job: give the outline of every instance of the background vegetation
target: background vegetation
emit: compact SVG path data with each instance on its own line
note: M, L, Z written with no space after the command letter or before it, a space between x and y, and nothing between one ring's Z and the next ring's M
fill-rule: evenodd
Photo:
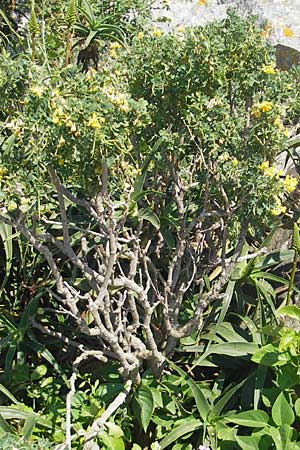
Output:
M1 314L0 448L45 449L161 450L300 449L299 428L299 309L297 305L297 266L300 243L298 225L298 174L299 68L286 72L277 70L274 51L252 17L242 21L232 10L224 21L189 29L181 27L166 35L149 20L150 3L134 1L101 2L72 0L58 3L3 2L1 13L1 54L0 58L1 114L0 156ZM286 249L276 248L277 232L291 238Z

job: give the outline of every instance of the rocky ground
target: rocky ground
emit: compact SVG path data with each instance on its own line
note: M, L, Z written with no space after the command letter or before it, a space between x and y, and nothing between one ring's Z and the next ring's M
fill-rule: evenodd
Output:
M273 44L280 43L300 50L300 0L168 0L157 0L154 5L154 17L157 19L165 15L167 22L160 22L160 26L166 31L179 25L186 26L200 24L204 24L210 21L223 18L226 14L227 7L236 7L241 14L255 13L262 19L268 21L268 31L270 31L270 38ZM169 10L162 10L160 6L164 3L169 3Z

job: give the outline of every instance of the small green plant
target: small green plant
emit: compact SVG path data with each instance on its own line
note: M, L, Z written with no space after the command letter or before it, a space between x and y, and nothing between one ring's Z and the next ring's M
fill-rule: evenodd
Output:
M10 434L6 434L0 438L0 450L50 450L55 447L49 441L44 439L40 439L35 442L31 442Z

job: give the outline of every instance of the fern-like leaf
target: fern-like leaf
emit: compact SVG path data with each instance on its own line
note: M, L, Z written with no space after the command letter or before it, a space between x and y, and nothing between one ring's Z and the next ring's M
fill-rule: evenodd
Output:
M38 34L40 29L39 26L36 15L35 11L34 2L32 2L31 7L31 13L28 22L28 28L29 32L33 35L37 35Z
M70 1L66 14L65 22L67 26L67 27L70 31L74 26L76 22L77 14L77 9L76 0L70 0Z

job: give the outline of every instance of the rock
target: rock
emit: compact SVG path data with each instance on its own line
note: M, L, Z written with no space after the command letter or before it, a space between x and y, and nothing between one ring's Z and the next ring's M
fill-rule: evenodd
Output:
M291 47L284 45L280 44L276 44L276 67L281 70L289 70L292 66L296 66L300 64L300 52L297 50Z

